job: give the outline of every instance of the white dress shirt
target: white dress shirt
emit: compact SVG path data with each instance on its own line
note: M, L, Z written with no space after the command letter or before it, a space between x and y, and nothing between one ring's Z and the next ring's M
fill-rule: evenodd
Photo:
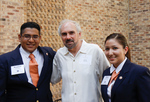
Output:
M20 52L24 65L25 70L28 80L29 83L33 84L32 81L29 70L29 64L30 58L29 57L30 53L25 51L22 47L22 45L19 50L20 50ZM34 55L36 60L38 64L38 69L39 77L43 66L44 59L42 54L36 49L32 54Z
M76 56L74 56L70 53L66 47L60 48L57 52L54 58L53 65L53 71L51 81L54 84L58 82L62 79L62 102L101 102L100 85L100 81L102 74L105 69L109 67L109 63L102 50L98 45L94 44L90 44L86 43L83 39L81 47Z
M118 73L121 71L121 70L124 64L127 59L127 57L125 57L124 61L116 68L112 65L111 64L110 70L110 74L112 74L115 69L117 74ZM109 97L109 102L111 102L111 90L115 82L115 81L114 79L110 85L109 85L107 89L107 93Z

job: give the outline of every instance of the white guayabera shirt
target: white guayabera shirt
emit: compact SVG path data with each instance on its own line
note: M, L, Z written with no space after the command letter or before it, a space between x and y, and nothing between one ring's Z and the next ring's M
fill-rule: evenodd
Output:
M101 79L103 71L107 68L109 67L109 63L102 50L98 45L94 44L89 44L82 40L82 45L76 56L74 56L70 53L66 47L60 48L57 52L54 58L53 65L53 71L51 80L52 84L54 84L58 82L62 79L62 102L101 102L100 85L100 84L99 80Z

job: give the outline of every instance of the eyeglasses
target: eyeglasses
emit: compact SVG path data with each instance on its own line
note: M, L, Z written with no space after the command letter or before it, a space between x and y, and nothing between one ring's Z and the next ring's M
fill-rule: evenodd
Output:
M33 35L33 36L26 34L22 36L22 38L23 36L25 40L27 40L31 39L31 36L33 40L38 40L39 38L39 36L37 35Z

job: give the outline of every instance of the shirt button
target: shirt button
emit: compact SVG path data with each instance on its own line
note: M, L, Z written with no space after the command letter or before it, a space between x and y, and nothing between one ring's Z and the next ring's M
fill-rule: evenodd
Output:
M74 83L76 83L75 81Z
M74 72L76 72L75 69Z
M75 60L72 61L75 62Z
M38 88L36 88L36 91L38 91Z
M76 95L76 93L73 94Z
M39 102L39 100L35 101L38 102Z

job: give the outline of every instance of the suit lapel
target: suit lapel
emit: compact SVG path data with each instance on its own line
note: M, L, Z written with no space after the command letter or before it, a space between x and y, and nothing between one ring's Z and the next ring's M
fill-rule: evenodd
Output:
M44 51L41 47L38 47L39 51L43 54L44 60L43 66L40 77L38 82L38 86L39 86L40 82L41 84L44 79L47 72L48 64L49 63L48 60L49 62L48 52ZM49 72L49 74L50 74L50 73Z
M48 68L49 64L48 66L50 59L48 55L49 53L46 51L42 49L44 48L39 47L38 48L41 54L42 52L44 59L44 61L43 66L40 77L38 83L38 85L43 81L47 72L47 70L49 67ZM22 65L23 63L21 55L19 50L20 46L20 45L13 51L13 55L16 55L12 57L12 62L11 60L12 63L11 64L12 66L17 65ZM18 74L18 76L20 79L21 80L28 83L28 79L26 73L26 72L22 74ZM30 84L33 86L35 85Z
M130 67L131 62L129 60L128 58L124 65L121 71L120 70L120 75L119 73L118 77L115 82L114 86L112 88L111 93L111 97L112 101L115 94L117 88L119 87L126 77Z
M23 65L23 63L21 55L19 51L20 44L13 52L14 57L13 55L12 58L12 65L11 63L12 66L19 65ZM26 72L22 74L18 74L18 76L20 79L21 80L26 81L24 82L28 82L27 75L26 77Z

